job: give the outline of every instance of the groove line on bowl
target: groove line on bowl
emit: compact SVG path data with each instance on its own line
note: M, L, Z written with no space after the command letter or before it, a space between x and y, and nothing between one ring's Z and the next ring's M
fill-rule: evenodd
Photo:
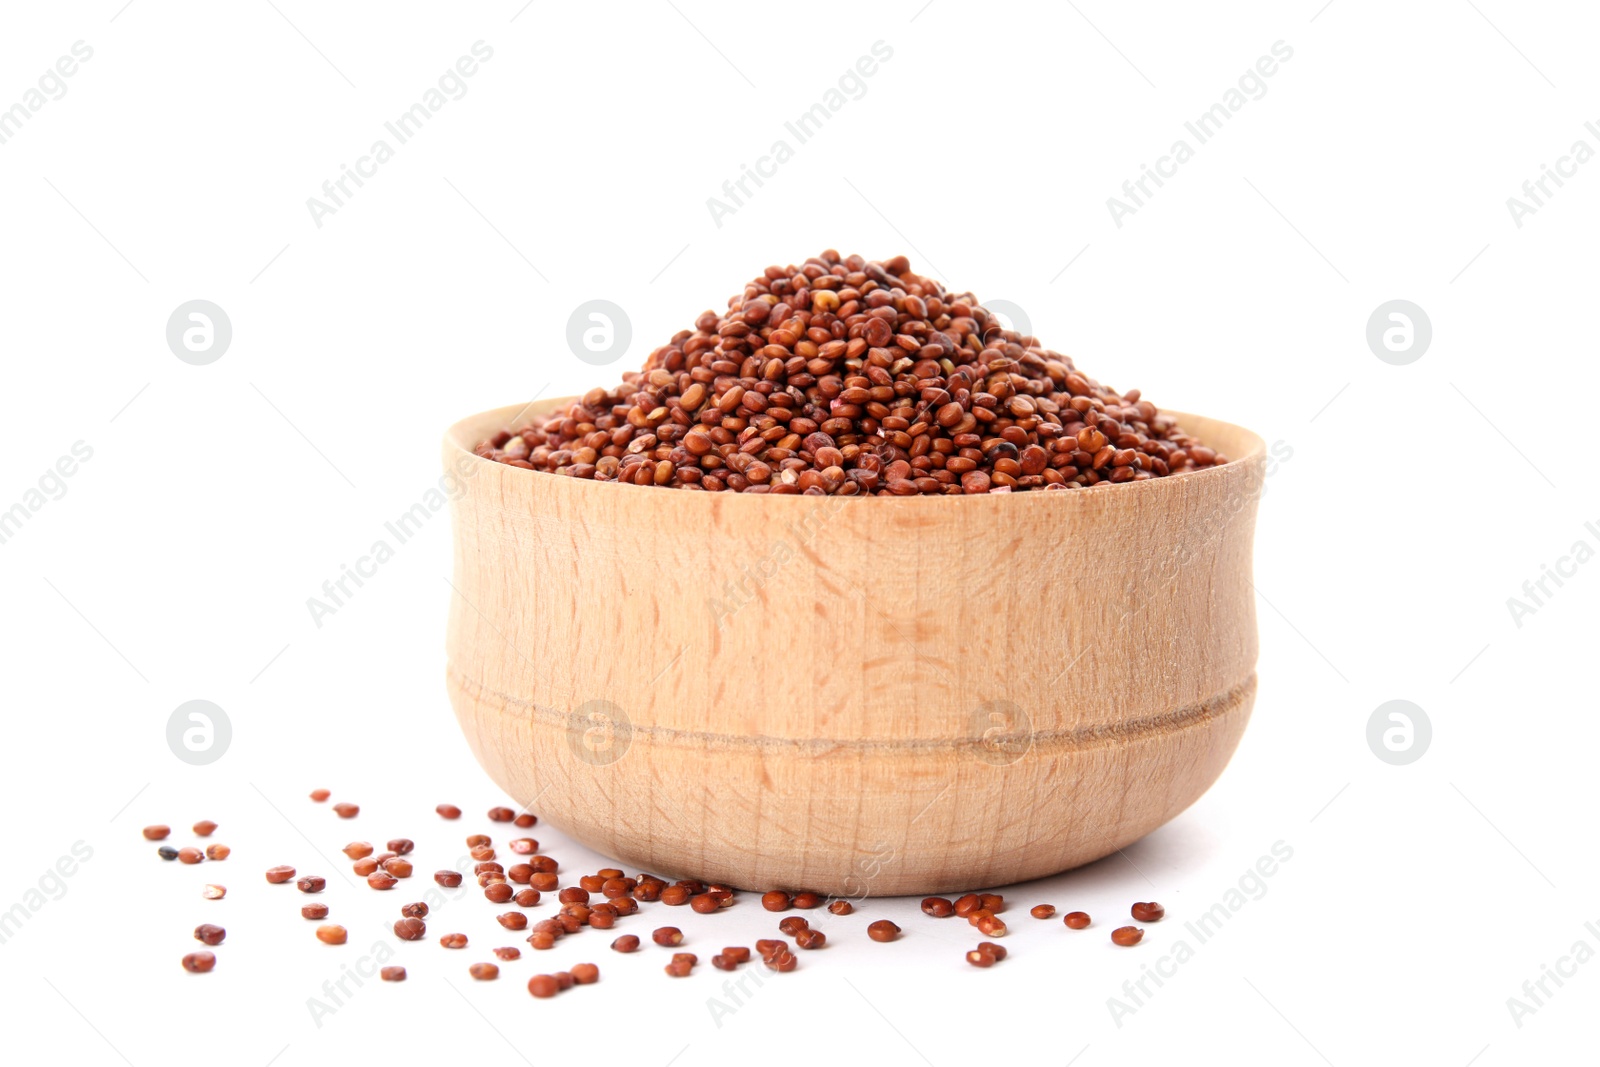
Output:
M980 748L983 742L970 738L906 739L884 740L832 738L789 739L762 735L737 735L630 724L631 740L647 739L652 745L704 748L756 748L774 750L798 750L815 757L839 750L857 753L918 755ZM1243 682L1209 698L1170 712L1117 722L1029 733L1030 748L1081 750L1112 744L1123 744L1200 725L1237 707L1253 695L1258 681L1254 671ZM569 729L570 714L495 691L448 665L447 676L477 705L486 697L531 713L533 727Z

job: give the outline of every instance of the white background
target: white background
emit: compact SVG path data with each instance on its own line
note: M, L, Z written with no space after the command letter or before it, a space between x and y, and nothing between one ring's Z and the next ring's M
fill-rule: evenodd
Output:
M22 903L29 917L0 947L8 1052L82 1062L291 1064L463 1054L534 1062L558 1049L651 1066L755 1054L768 1062L962 1063L1006 1049L1086 1066L1204 1056L1238 1062L1502 1064L1590 1060L1600 963L1586 963L1518 1026L1506 1001L1583 941L1600 951L1593 815L1595 562L1516 626L1505 602L1600 524L1592 434L1598 161L1516 226L1505 203L1600 119L1594 14L1580 5L1350 0L1192 5L889 3L815 7L679 0L621 5L98 2L4 7L0 31L0 107L10 107L80 39L94 55L1 149L1 509L19 502L78 440L94 454L0 549L9 719L0 776L9 823L0 908ZM881 259L899 252L957 287L1024 307L1036 334L1106 383L1250 427L1293 450L1268 483L1257 534L1261 684L1253 722L1223 779L1192 809L1118 858L1007 892L1011 959L985 972L961 962L972 932L898 900L868 901L849 920L818 916L832 942L719 1022L706 1006L723 982L709 955L773 931L754 899L710 918L660 908L617 931L682 924L703 964L688 981L662 976L663 949L623 958L589 931L475 984L465 966L507 943L474 890L430 920L429 940L397 948L409 983L365 986L317 1024L306 1002L377 942L431 869L454 862L498 795L470 758L442 691L449 529L438 517L319 629L305 604L436 482L441 431L467 413L608 381L768 264L796 262L828 246ZM316 227L305 205L481 39L494 58L338 212ZM719 228L705 205L881 39L894 54L811 142ZM1294 55L1147 205L1116 227L1105 205L1281 39ZM1294 851L1255 898L1119 1026L1107 1006L1280 840ZM586 367L566 350L567 315L596 296L628 309L635 347L613 368ZM417 839L416 884L382 896L343 881L345 840ZM218 763L188 767L166 747L168 714L195 697L226 708L234 738ZM200 297L227 310L234 340L211 366L180 363L163 336L172 309ZM1367 749L1368 715L1396 697L1426 709L1434 741L1417 763L1390 767ZM1407 367L1380 362L1363 336L1374 307L1402 297L1432 318L1432 347ZM325 898L353 933L344 950L315 943L293 887L267 887L260 871L281 861L330 878ZM162 864L138 828L215 818L234 856L210 867ZM535 1002L525 977L588 959L603 982ZM1141 899L1162 900L1170 917L1130 952L1105 937ZM177 966L203 920L229 928L215 973L196 978ZM1083 934L1025 917L1042 900L1096 915ZM544 825L533 833L573 872L604 865ZM363 806L350 824L305 799L316 785ZM901 943L868 943L862 928L879 916L901 921ZM93 856L58 883L45 875L79 841ZM455 928L473 947L447 954L434 937ZM468 810L459 824L432 815L441 800ZM204 881L228 884L226 901L201 900Z

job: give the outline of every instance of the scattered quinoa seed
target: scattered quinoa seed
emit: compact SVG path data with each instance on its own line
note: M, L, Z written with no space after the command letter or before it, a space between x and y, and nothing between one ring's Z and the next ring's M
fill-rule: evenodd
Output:
M1149 923L1157 922L1163 918L1165 913L1164 907L1160 904L1155 902L1137 902L1132 905L1131 916L1137 921Z
M1127 947L1138 944L1142 939L1144 931L1140 928L1133 926L1124 926L1114 930L1111 935L1111 939L1116 945Z

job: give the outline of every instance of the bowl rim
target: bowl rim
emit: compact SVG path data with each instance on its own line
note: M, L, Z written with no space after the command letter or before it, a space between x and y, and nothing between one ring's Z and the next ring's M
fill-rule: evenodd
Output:
M1230 455L1229 463L1175 475L1117 484L1117 491L1065 492L1028 491L1005 493L962 494L921 494L886 498L873 494L860 497L879 501L875 506L902 507L950 506L932 501L1063 498L1085 502L1132 498L1133 493L1180 491L1184 485L1200 485L1202 479L1234 478L1262 466L1267 449L1264 439L1248 428L1219 419L1165 408L1159 412L1173 417L1189 432L1206 440L1205 428L1220 429L1246 446L1241 452L1224 451ZM502 428L529 414L545 414L559 406L581 400L578 396L546 398L484 410L458 420L446 429L443 444L448 454L453 449L457 465L465 455L474 474L483 470L485 465L532 476L554 477L557 483L588 486L580 492L615 492L624 490L653 490L657 487L556 476L545 472L516 468L477 455L473 450L485 424L494 424ZM766 501L775 495L728 492L675 492L670 496L721 502L746 499ZM818 498L797 494L775 494L779 498L791 498L813 507ZM828 496L825 500L849 500L855 498ZM473 437L473 444L463 443Z

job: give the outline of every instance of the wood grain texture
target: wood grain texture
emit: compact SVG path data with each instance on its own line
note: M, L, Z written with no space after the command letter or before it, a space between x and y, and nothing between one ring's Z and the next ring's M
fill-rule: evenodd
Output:
M1214 783L1238 743L1254 701L1257 642L1251 571L1254 518L1265 466L1262 440L1240 427L1182 414L1181 425L1234 460L1206 471L1088 491L924 498L843 498L702 493L573 480L478 459L470 448L526 411L546 411L570 400L486 412L451 427L444 445L446 470L454 472L454 588L448 633L448 692L478 761L507 793L594 849L657 874L705 878L749 889L806 889L855 897L964 890L1037 878L1101 858L1172 819Z

